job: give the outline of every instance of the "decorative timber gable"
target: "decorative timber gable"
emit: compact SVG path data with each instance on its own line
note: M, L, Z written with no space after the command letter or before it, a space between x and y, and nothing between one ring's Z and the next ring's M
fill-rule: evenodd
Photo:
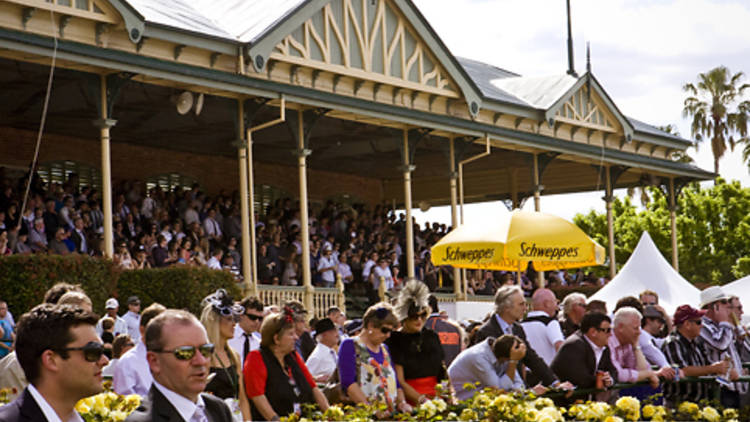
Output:
M5 0L11 3L15 3L30 7L52 11L67 16L73 16L106 23L114 24L120 21L119 16L107 2L92 0Z
M251 43L248 53L256 70L261 71L268 61L284 62L296 67L306 67L355 80L355 86L368 82L377 86L386 85L392 87L394 98L399 91L403 94L437 96L452 100L465 100L471 114L477 115L481 102L481 96L477 87L430 28L409 0L330 0L318 3L317 8L312 9L316 2L307 3L311 10L296 10L296 26L283 21L258 40Z

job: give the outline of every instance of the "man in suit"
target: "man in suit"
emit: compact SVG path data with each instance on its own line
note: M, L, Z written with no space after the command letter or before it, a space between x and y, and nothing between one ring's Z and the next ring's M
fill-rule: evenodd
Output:
M527 351L521 363L532 372L526 376L526 386L534 386L540 383L546 386L559 387L568 389L573 387L570 383L560 384L551 370L528 343L524 330L518 321L522 319L526 310L526 303L522 289L518 286L510 286L506 285L497 290L495 297L495 303L496 311L487 322L481 326L475 337L475 344L489 337L497 338L505 334L515 335L523 340Z
M75 246L75 252L83 254L88 254L88 244L83 219L79 217L76 217L74 223L74 228L71 232L70 238L74 242Z
M223 401L211 395L202 394L208 381L210 358L213 351L213 345L209 343L205 329L195 316L186 311L170 309L160 314L148 323L145 334L148 361L154 380L147 397L143 400L139 408L126 419L127 422L165 422L169 421L200 422L233 422L231 412Z
M602 381L605 388L611 386L617 378L617 371L611 360L608 344L609 339L612 334L611 327L611 319L605 314L598 312L588 312L582 317L580 330L566 339L552 361L551 368L560 380L569 381L577 387L586 389L597 387L597 371L603 371Z
M17 358L30 384L24 389L23 393L10 404L0 407L0 422L35 422L52 421L75 422L82 420L73 407L80 399L102 392L102 369L109 361L103 354L103 345L95 330L96 319L95 315L78 307L63 305L41 304L20 318L17 328Z

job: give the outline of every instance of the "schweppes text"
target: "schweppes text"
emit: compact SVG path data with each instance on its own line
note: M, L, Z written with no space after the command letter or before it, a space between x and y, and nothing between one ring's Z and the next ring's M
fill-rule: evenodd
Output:
M529 244L523 241L520 245L521 252L520 257L533 259L538 258L543 258L547 260L559 260L565 258L573 258L578 257L579 251L579 247L570 247L566 248L560 247L537 247L535 243Z
M443 261L463 261L476 262L493 258L494 254L494 249L490 248L480 249L471 249L463 250L459 247L454 248L452 247L447 247Z

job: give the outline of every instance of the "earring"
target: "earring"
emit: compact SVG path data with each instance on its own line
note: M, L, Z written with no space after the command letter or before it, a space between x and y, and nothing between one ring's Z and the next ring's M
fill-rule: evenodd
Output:
M368 335L371 335L372 333L372 329L368 329Z

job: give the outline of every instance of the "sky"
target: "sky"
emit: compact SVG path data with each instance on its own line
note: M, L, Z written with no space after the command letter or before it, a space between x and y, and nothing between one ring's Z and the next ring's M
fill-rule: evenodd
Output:
M674 124L683 138L691 139L689 120L682 117L683 84L697 81L697 75L720 65L726 66L733 72L750 72L750 0L571 0L571 9L576 70L582 75L586 65L586 42L590 42L592 72L624 115L658 126ZM567 34L565 0L413 0L441 39L455 56L475 59L527 76L542 76L564 73L567 69ZM604 212L603 192L542 196L541 210L571 220L577 213ZM750 186L749 166L742 164L741 147L733 153L728 152L720 162L720 176L730 180L740 180L743 186ZM506 208L499 202L465 205L465 218L486 218ZM420 223L426 221L450 224L450 207L432 207L426 214L416 209L414 215ZM709 143L688 151L700 168L713 171L713 158ZM533 210L533 200L528 200L524 208ZM614 193L624 197L622 189Z

